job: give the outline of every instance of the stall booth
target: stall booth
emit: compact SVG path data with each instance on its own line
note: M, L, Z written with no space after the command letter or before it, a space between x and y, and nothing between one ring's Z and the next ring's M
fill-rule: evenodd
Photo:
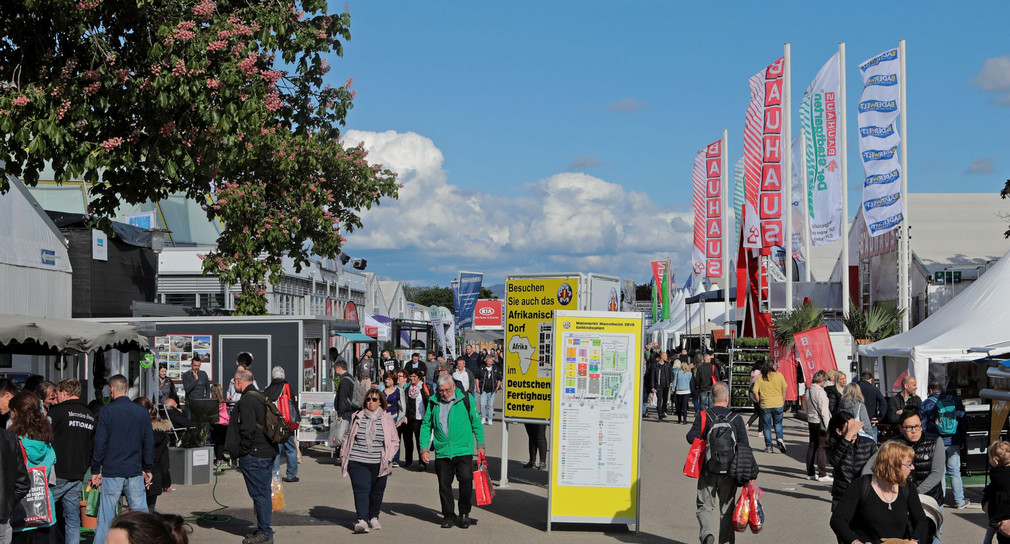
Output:
M988 445L988 431L992 422L990 416L991 406L983 391L998 385L979 361L988 356L993 357L1010 352L1010 331L1005 324L1010 321L1010 273L1010 260L1006 255L970 286L915 327L901 334L859 347L861 369L873 371L885 396L890 396L906 374L917 379L917 395L926 398L929 381L938 381L947 393L956 395L964 402L968 416L968 436L967 455L969 471L976 466Z

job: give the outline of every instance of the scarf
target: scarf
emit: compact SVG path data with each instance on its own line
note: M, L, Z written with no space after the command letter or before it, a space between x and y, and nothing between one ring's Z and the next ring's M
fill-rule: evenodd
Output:
M358 425L364 424L366 435L366 454L373 454L374 439L377 428L381 428L381 416L383 412L380 408L372 412L367 409L362 409L362 419Z
M420 380L416 385L409 385L408 393L408 397L413 399L417 397L420 393L421 384Z

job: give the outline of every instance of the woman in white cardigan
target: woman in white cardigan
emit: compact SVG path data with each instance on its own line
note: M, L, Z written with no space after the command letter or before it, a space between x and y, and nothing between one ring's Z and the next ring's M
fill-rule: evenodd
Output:
M823 386L828 377L825 371L821 370L816 372L812 378L812 384L806 391L806 407L809 436L809 443L807 453L807 475L810 479L824 482L832 481L826 470L827 459L826 448L826 430L830 417L828 398ZM817 472L815 474L815 459Z

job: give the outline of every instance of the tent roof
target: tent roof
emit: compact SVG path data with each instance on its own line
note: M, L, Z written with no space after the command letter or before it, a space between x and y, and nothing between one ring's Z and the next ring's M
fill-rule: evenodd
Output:
M69 319L63 319L7 314L0 314L0 346L5 351L16 353L29 353L58 352L68 349L84 353L113 348L132 348L147 349L149 345L147 338L138 334L136 327L130 325Z
M986 356L984 352L968 352L972 348L1004 347L1010 339L1006 324L1010 319L1010 289L1005 288L1010 280L1010 253L1006 253L999 261L961 293L914 328L900 334L859 348L859 354L876 357L885 356L912 358L915 376L928 376L928 363L973 360ZM925 386L925 379L919 381L920 390Z

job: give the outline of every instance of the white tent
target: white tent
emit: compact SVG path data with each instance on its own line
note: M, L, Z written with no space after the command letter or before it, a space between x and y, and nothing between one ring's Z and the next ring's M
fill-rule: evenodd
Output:
M1010 253L1007 253L974 283L918 325L904 333L858 348L861 355L875 357L901 357L909 359L908 374L918 379L918 394L924 398L927 386L929 363L941 363L979 359L987 355L982 351L970 352L970 348L986 348L995 350L993 355L1010 351L1010 330L1006 325L1010 320Z

